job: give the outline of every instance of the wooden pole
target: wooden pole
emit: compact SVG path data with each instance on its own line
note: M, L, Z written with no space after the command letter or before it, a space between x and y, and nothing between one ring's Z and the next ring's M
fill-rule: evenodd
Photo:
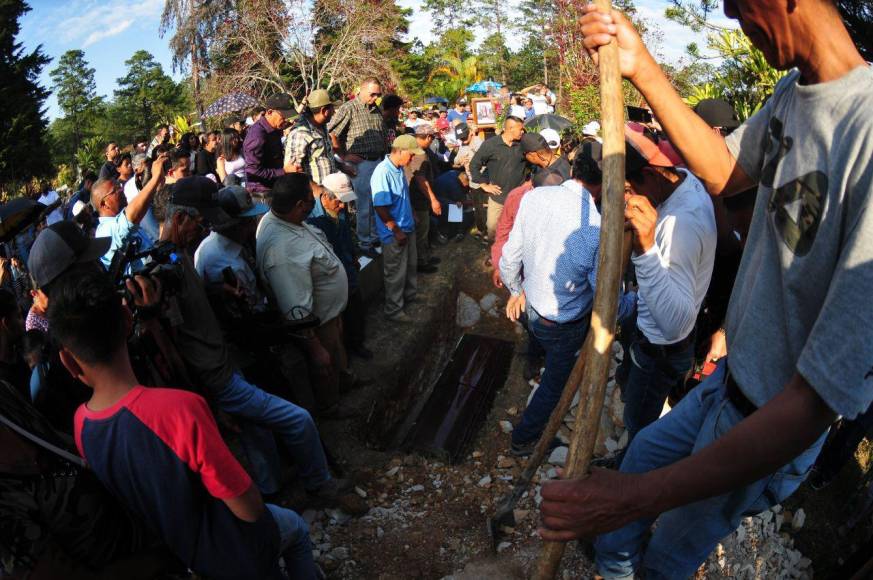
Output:
M601 104L601 125L603 133L603 190L598 278L591 319L591 351L584 369L580 391L589 394L590 399L579 403L564 478L569 479L587 476L593 453L604 402L612 349L622 271L621 255L624 224L624 167L625 163L624 132L624 111L617 45L614 41L598 50L599 60ZM533 576L538 580L550 580L556 577L565 547L564 542L545 542ZM610 0L595 0L599 8L611 9Z

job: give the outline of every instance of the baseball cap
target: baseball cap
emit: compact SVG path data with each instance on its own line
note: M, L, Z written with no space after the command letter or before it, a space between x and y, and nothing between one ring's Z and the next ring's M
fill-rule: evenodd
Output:
M171 185L170 201L172 205L192 208L198 211L210 225L220 225L230 220L229 216L221 208L219 204L218 188L215 182L206 177L200 176L190 176L182 179Z
M450 124L448 120L444 118L439 118L441 119L437 119L435 123L436 129L442 131L450 128Z
M692 109L711 127L721 127L731 129L738 127L740 124L734 109L728 102L722 99L703 99Z
M254 217L265 214L269 211L269 207L265 204L261 203L254 203L251 195L244 187L237 185L233 185L220 189L217 194L219 205L224 212L232 218L237 218Z
M415 129L415 136L426 136L435 135L436 133L433 127L429 124L418 124Z
M545 139L551 149L556 149L560 147L561 143L560 137L557 131L550 128L546 128L540 131L540 135Z
M626 173L633 173L648 165L663 167L674 167L680 164L672 157L676 155L670 146L665 140L659 140L657 143L645 134L643 125L633 122L628 122L625 126L626 152Z
M276 110L283 114L283 116L288 117L292 116L297 113L290 95L283 93L277 93L267 97L265 104L266 109Z
M29 271L37 287L42 288L50 283L75 263L87 262L99 259L109 251L111 244L111 237L90 238L74 223L70 221L59 221L42 230L36 239L30 251L27 262Z
M310 110L316 110L332 104L328 91L323 89L317 89L310 93L307 99L307 105Z
M392 149L397 149L411 151L416 154L423 154L424 150L420 148L417 141L414 136L406 134L396 137L392 144Z
M344 203L349 203L357 199L353 189L351 181L347 175L341 172L335 172L325 177L321 182L321 186L326 189L340 201Z
M600 123L597 121L592 121L583 126L582 130L582 134L585 135L597 136L601 129Z
M520 143L523 153L531 153L546 150L550 148L548 143L541 133L524 133L521 138Z
M469 137L470 129L468 123L461 123L455 126L455 133L457 138L461 140L465 140Z

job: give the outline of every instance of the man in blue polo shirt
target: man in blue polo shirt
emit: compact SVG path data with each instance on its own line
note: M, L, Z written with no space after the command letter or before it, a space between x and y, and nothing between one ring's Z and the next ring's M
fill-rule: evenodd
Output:
M415 221L410 199L409 189L403 169L418 154L424 154L413 135L402 135L393 140L391 152L374 170L370 183L378 233L382 246L385 295L385 314L388 319L397 322L410 322L411 318L403 310L405 304L413 299L417 290L416 270L417 266L417 252L414 233Z

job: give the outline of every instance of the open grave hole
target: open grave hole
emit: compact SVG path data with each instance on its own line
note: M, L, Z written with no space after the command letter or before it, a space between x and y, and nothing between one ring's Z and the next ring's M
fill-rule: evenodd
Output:
M479 316L494 308L493 300L483 299L480 304L459 290L459 280L455 279L449 290L442 295L434 317L427 323L417 328L406 348L407 355L399 364L393 380L380 399L372 403L367 418L367 437L370 444L382 449L401 449L408 452L420 452L455 464L461 461L489 413L497 393L506 381L514 352L514 342L466 331L466 327L474 327ZM474 305L481 312L471 315Z

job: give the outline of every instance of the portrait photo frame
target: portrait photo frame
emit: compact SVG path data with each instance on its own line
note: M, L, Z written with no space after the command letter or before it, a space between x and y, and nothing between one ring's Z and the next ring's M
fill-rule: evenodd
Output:
M496 127L497 122L497 108L491 98L474 98L470 101L472 109L473 120L480 129Z

